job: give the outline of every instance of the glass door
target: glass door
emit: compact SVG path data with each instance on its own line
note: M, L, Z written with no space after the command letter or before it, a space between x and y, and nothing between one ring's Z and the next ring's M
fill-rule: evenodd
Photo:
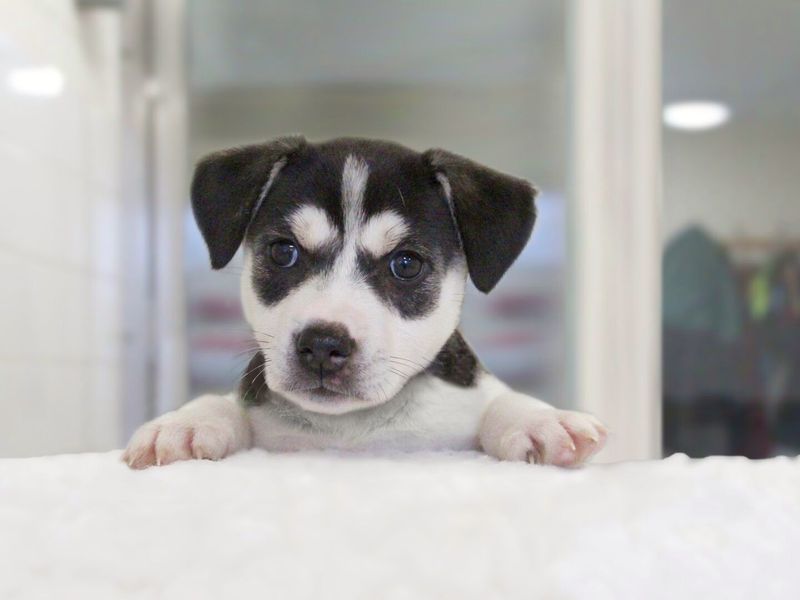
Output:
M760 457L800 451L800 167L800 4L787 0L766 0L759 3L739 0L664 0L663 88L664 116L663 305L663 409L664 453L684 452L692 456L732 454Z

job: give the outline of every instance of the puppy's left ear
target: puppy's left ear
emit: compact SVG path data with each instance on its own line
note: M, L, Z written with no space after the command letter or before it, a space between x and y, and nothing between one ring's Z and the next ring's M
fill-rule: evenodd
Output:
M536 218L535 199L537 192L529 182L497 172L458 155L439 149L427 150L423 155L442 187L450 206L459 232L471 279L479 290L486 293L492 290L519 255L529 239Z

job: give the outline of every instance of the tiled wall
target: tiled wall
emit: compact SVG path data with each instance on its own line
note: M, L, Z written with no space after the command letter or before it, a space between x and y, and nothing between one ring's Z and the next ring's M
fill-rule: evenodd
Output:
M62 0L0 3L0 456L19 456L113 448L120 444L120 412L121 336L119 245L120 188L118 167L119 21L111 9L79 13L74 2Z

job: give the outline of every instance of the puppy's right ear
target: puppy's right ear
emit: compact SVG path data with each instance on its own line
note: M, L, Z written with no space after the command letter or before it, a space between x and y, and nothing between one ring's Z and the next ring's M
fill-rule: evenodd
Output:
M214 153L202 159L196 167L191 186L191 199L194 216L208 248L212 269L220 269L230 262L243 240L249 224L263 201L280 170L291 156L306 147L306 140L301 136L279 138L265 144L247 146Z

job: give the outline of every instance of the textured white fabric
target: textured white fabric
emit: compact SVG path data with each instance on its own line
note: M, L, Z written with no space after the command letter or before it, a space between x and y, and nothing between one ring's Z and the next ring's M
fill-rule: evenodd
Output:
M0 460L0 598L100 598L189 598L440 599L567 599L800 598L800 462L794 458L756 462L732 457L692 461L680 455L658 462L595 466L573 471L498 462L474 453L377 456L326 453L277 455L251 450L220 462L192 461L135 473L119 462L119 453Z

